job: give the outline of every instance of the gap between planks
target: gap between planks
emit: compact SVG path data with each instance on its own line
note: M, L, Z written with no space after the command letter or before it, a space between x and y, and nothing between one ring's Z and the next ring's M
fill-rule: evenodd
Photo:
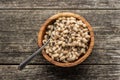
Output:
M35 63L31 63L26 65L52 65L55 66L53 64L49 63L39 63L41 64ZM120 64L92 64L81 63L81 64L78 65L120 65ZM0 65L19 65L19 63L0 63Z
M0 10L120 10L120 8L0 8Z

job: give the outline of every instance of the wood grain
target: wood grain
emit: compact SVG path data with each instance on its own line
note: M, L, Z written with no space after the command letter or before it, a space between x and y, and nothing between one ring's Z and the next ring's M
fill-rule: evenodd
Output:
M55 0L34 0L36 1L32 0L28 1L30 0L0 0L0 8L3 9L7 9L5 8L10 9L16 9L14 8L21 9L31 9L29 8L36 9L34 8L40 9L38 8L43 9L119 9L120 7L120 1L118 0L73 0L75 1L71 0L59 0L61 1Z
M0 34L0 57L0 64L17 64L21 62L22 61L36 50L38 49L37 42L37 35L41 24L49 17L56 13L61 12L73 12L81 15L86 18L88 22L92 25L95 33L95 46L92 55L83 63L86 64L120 64L120 40L120 23L119 25L120 17L120 10L0 10ZM48 64L41 55L39 55L31 62L34 64Z
M7 79L16 80L35 80L33 79L38 80L92 80L90 79L95 80L119 80L120 78L120 65L80 65L75 67L69 68L63 68L57 67L50 65L30 65L26 66L26 68L22 71L18 71L17 69L17 65L0 65L0 79L3 80L9 80Z

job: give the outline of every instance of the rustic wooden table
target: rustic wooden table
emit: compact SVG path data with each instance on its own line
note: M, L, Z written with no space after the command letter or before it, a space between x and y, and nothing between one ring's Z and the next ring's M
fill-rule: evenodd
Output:
M58 0L60 1L54 0L43 0L45 1L39 0L0 0L0 80L120 80L120 0ZM29 56L35 51L38 49L37 40L37 35L41 24L48 18L54 14L58 13L59 12L73 12L81 15L87 19L88 21L93 27L95 34L95 44L94 49L92 53L86 61L85 61L81 64L75 67L69 68L63 68L57 67L51 64L45 60L41 54L36 57L27 67L22 71L17 70L18 64L24 60Z

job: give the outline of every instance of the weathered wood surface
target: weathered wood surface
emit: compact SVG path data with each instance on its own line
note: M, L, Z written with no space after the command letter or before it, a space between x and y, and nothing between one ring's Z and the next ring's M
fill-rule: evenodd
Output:
M0 0L0 80L120 80L120 0L43 0L45 1L39 0ZM56 67L52 65L43 58L41 54L34 58L32 62L22 71L18 71L17 68L19 63L23 61L25 59L36 50L38 49L37 42L37 35L41 24L49 17L59 12L65 12L72 12L77 13L81 15L86 18L88 22L92 25L95 33L95 45L94 49L92 53L87 60L80 65L70 68L64 68Z
M91 56L82 64L120 64L120 23L119 25L120 17L120 10L58 10L35 10L12 10L1 10L0 13L0 36L0 57L0 63L3 64L17 64L21 62L22 61L36 50L38 49L37 42L37 34L39 30L41 24L49 17L56 13L65 11L70 12L74 12L79 14L85 17L88 21L93 27L95 34L95 46ZM32 63L37 64L47 64L49 63L45 61L41 54L33 60Z
M17 69L17 65L0 65L0 79L3 80L9 80L7 79L14 80L120 80L120 65L80 65L75 67L69 68L62 68L56 67L52 65L29 65L25 67L27 68L22 71L18 71Z
M60 9L120 9L120 0L0 0L0 8L3 9L12 9L10 8L15 9L15 8L20 9L24 9L22 8L26 9L30 9L30 8L34 9L38 8L37 9L41 8L39 9L57 9L55 8Z

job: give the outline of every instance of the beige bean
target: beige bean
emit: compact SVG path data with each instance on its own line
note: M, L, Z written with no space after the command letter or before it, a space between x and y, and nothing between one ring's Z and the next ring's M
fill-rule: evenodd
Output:
M58 58L56 58L56 61L60 61L60 59Z
M60 26L57 30L60 31L61 31L61 30Z
M70 17L70 20L76 20L76 18L72 17Z
M85 53L85 48L82 48L80 52L81 53Z
M85 48L86 47L84 43L81 43L81 47Z
M76 58L76 55L73 54L71 59L73 62Z
M62 17L61 17L59 18L58 19L58 20L62 20Z
M72 53L69 53L69 58L72 58Z
M55 50L54 53L58 53L58 50Z
M66 61L71 62L71 59L69 58L66 59L68 60Z
M76 22L78 25L79 25L83 22L80 20Z
M52 35L55 35L55 31L52 31Z
M90 37L90 35L86 35L85 38L89 39Z
M75 36L70 37L74 40L75 38Z
M82 38L82 40L85 44L86 43L89 41L85 38Z
M54 51L58 48L55 47L53 47L52 50Z
M55 45L56 48L58 49L60 46L59 45Z
M64 34L63 36L64 38L68 36L69 35Z
M56 21L58 24L60 20L58 19Z
M70 51L67 55L66 59L68 60L66 61L70 61L70 59L72 56Z
M83 33L80 35L83 37L85 37L85 34Z
M63 54L67 54L68 52L69 51L65 50L61 52L63 52Z
M51 57L52 55L52 53L46 53Z
M49 48L48 51L51 52L52 52L52 49Z
M73 39L69 38L68 42L72 42L72 40Z
M81 32L78 34L83 34L83 30L78 30Z
M43 42L44 45L47 41L48 40L46 40L41 41Z
M49 25L48 28L49 29L53 29L53 25Z
M58 43L59 45L63 43L63 41L58 41Z
M63 55L63 53L60 53L59 57L62 57Z
M58 57L60 55L56 53L51 56L53 57Z
M68 33L69 31L68 30L64 30L63 33Z
M81 25L83 25L82 21L80 24Z
M69 43L64 46L71 46L71 44Z
M79 57L81 55L76 52L73 53L77 56L75 57Z
M45 45L45 49L49 49L49 48L48 44L46 47Z
M66 25L69 25L71 23L70 20L67 20Z
M73 30L77 32L78 30L76 26L75 27L74 25Z
M62 44L63 47L67 45L66 44L64 41Z
M61 51L61 47L60 46L56 49L60 52Z
M63 23L64 23L68 22L65 20L60 21Z
M86 27L86 24L83 23L83 27Z
M57 32L56 30L55 35L57 35L58 37L59 34L58 30Z
M88 32L88 29L86 28L82 30L84 31L82 32Z
M69 52L65 55L67 59L69 56Z
M59 25L62 29L64 26L64 24L60 23Z
M61 57L60 58L61 62L62 61L67 57L63 56Z
M76 21L74 20L70 20L70 23L76 23Z
M45 34L44 39L48 39L48 35L46 35Z
M69 17L66 18L68 22L70 19Z
M80 27L79 29L80 26L77 24L75 24L75 26L79 31Z
M78 45L81 47L82 47L82 43L80 41Z
M47 25L49 26L46 28L50 29L51 27L51 25Z
M49 35L49 31L46 31L46 34Z
M64 59L62 62L67 63L68 61Z
M88 35L88 32L86 32L82 34L86 35L84 36Z
M69 57L68 59L67 57L68 62L69 60L70 62L75 60L76 56L71 54Z
M72 48L73 51L77 51L77 49L76 48Z
M64 37L61 37L60 40L64 41L65 40Z
M66 20L66 17L62 17L61 16L62 20Z
M49 50L47 48L46 53L49 53Z
M73 37L77 34L74 33L72 33L71 36Z

